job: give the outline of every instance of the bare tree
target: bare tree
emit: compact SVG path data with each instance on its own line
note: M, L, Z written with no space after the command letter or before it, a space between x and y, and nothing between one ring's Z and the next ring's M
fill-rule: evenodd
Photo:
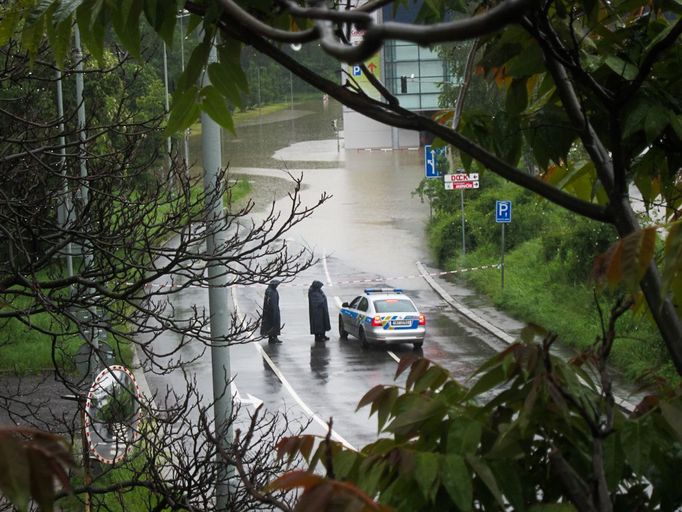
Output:
M179 318L169 297L188 287L207 288L206 265L217 265L230 286L267 283L275 277L288 280L314 263L316 257L306 249L290 250L285 233L308 217L328 198L324 194L312 206L301 203L301 178L293 176L284 212L273 205L256 221L250 199L236 205L231 201L233 175L225 167L211 189L203 190L200 176L194 176L174 154L171 169L162 169L160 115L142 119L136 103L148 77L122 52L106 52L107 70L86 65L86 82L92 82L92 93L85 98L88 109L84 146L80 143L75 101L64 99L65 115L58 115L53 92L59 83L50 48L43 44L33 64L25 51L13 40L1 47L0 150L0 344L17 344L12 335L19 326L50 345L52 366L41 379L6 378L0 392L1 416L18 425L29 425L66 437L74 447L86 444L82 436L83 423L96 420L81 413L93 372L112 364L103 342L113 347L118 362L132 349L138 353L146 370L162 374L181 371L185 362L173 358L187 345L231 345L250 341L259 319L246 321L233 316L230 333L217 340L211 337L208 312L197 306L186 317ZM210 510L215 507L218 451L212 435L211 403L197 393L196 383L188 376L183 387L141 401L133 452L128 459L112 468L103 467L86 477L80 465L90 465L87 450L72 469L70 490L55 491L60 504L82 501L92 508L106 510L125 509L129 499L142 500L147 510ZM228 447L230 463L239 471L230 481L230 509L252 510L257 488L259 502L265 498L261 488L283 465L272 457L272 447L284 433L299 432L304 426L291 425L285 415L254 413L245 421L246 412L236 404L229 424L239 433ZM209 256L206 252L205 206L216 201L226 205L218 224L227 241ZM85 372L73 364L77 347L86 344L94 356ZM74 61L62 70L60 84L67 88L75 75ZM287 497L278 491L266 495L271 505L286 509ZM172 333L178 342L170 346L155 342L160 335ZM33 431L19 430L18 434L30 444ZM77 400L68 405L57 394L74 396ZM40 390L49 385L51 397ZM47 476L44 489L52 488Z

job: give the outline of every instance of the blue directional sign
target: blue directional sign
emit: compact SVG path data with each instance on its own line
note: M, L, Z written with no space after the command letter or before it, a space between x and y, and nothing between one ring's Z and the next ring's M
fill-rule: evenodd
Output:
M433 149L431 145L424 145L425 165L425 178L435 178L441 175L437 168L437 163L436 156L444 153L444 148Z
M512 201L503 200L496 201L495 215L497 223L510 223L512 215Z
M354 65L352 68L352 75L357 77L361 76L362 72L361 67L358 65Z

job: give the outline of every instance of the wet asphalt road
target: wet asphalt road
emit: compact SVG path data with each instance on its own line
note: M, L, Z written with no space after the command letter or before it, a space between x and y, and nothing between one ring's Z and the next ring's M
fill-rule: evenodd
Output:
M315 111L315 104L299 111L290 119L277 117L274 122L253 124L240 131L240 138L224 141L231 171L253 181L256 218L263 213L275 197L278 208L285 209L288 200L273 192L287 189L289 179L282 169L304 174L303 204L314 204L323 192L334 195L321 209L286 235L293 249L304 246L314 251L320 261L293 281L279 286L284 344L271 346L263 340L231 348L231 369L240 398L248 408L261 400L270 411L286 411L288 417L310 425L309 432L324 435L326 422L332 417L336 437L357 448L376 439L376 418L368 419L368 407L356 412L358 401L373 385L393 383L399 357L412 351L412 346L363 349L355 338L339 339L337 326L338 310L342 301L349 301L368 286L389 286L403 288L427 316L427 335L422 354L449 369L456 378L463 380L502 344L491 335L454 312L417 272L416 262L431 263L425 238L425 226L429 213L427 206L411 195L423 175L423 165L419 151L337 151L337 136L325 127L339 112ZM329 302L332 327L327 343L315 343L308 327L307 288L314 279L322 281ZM210 353L190 344L179 356L188 361L199 354L199 359L184 368L195 376L207 403L212 398ZM233 287L230 306L244 315L256 315L262 304L263 286ZM188 315L192 307L208 307L207 290L192 287L171 296L178 318ZM440 279L441 284L454 296L471 305L486 308L482 302L466 290ZM184 385L179 375L159 377L149 374L148 380L153 390ZM497 326L514 335L521 328L521 324L487 308ZM170 347L177 341L168 336L154 342ZM267 153L251 158L249 152L254 146Z

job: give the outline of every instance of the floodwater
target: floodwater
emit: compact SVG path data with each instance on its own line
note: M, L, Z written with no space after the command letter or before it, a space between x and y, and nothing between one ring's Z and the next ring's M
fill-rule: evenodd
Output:
M240 396L264 402L267 408L301 415L303 423L310 420L313 431L323 435L326 419L334 417L335 432L356 447L376 439L375 420L367 420L366 411L354 412L359 400L373 385L394 383L397 358L412 351L411 346L364 350L352 337L344 341L335 333L340 303L351 300L367 286L387 286L400 288L410 295L427 318L427 336L423 348L424 356L442 365L461 381L468 379L476 368L506 344L455 311L418 273L416 263L421 261L431 273L438 274L428 250L425 231L430 209L413 194L423 176L423 160L419 150L379 151L345 151L342 130L338 137L331 124L336 118L341 127L341 108L337 103L312 100L238 127L237 135L223 134L223 161L232 175L252 182L255 219L262 218L274 201L275 209L285 212L290 208L291 175L303 177L302 205L314 206L323 194L332 195L315 213L285 234L285 241L295 250L304 247L313 252L319 261L293 280L279 285L284 344L271 346L259 340L231 348L231 367ZM515 337L524 325L491 307L483 299L452 280L435 276L452 297L471 307L497 327ZM307 288L314 279L322 281L328 298L332 329L326 344L315 343L308 328ZM201 356L184 369L193 371L205 397L211 397L210 353L200 354L190 344L178 357L188 361ZM257 317L262 303L263 287L256 286L231 289L231 307L247 316ZM208 308L207 290L187 288L170 297L178 317L191 315L193 308ZM163 388L174 377L152 378L152 387ZM179 342L170 335L156 340L167 347ZM192 161L199 153L199 136L191 143Z

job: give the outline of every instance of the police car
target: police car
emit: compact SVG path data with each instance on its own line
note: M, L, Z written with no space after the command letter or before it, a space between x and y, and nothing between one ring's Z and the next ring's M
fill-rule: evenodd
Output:
M389 288L369 288L364 290L364 294L354 298L350 303L343 302L339 315L339 335L344 340L350 333L360 340L363 346L367 346L371 342L386 344L407 343L412 343L416 349L422 346L426 331L426 322L425 315L419 312L413 301L399 289Z

